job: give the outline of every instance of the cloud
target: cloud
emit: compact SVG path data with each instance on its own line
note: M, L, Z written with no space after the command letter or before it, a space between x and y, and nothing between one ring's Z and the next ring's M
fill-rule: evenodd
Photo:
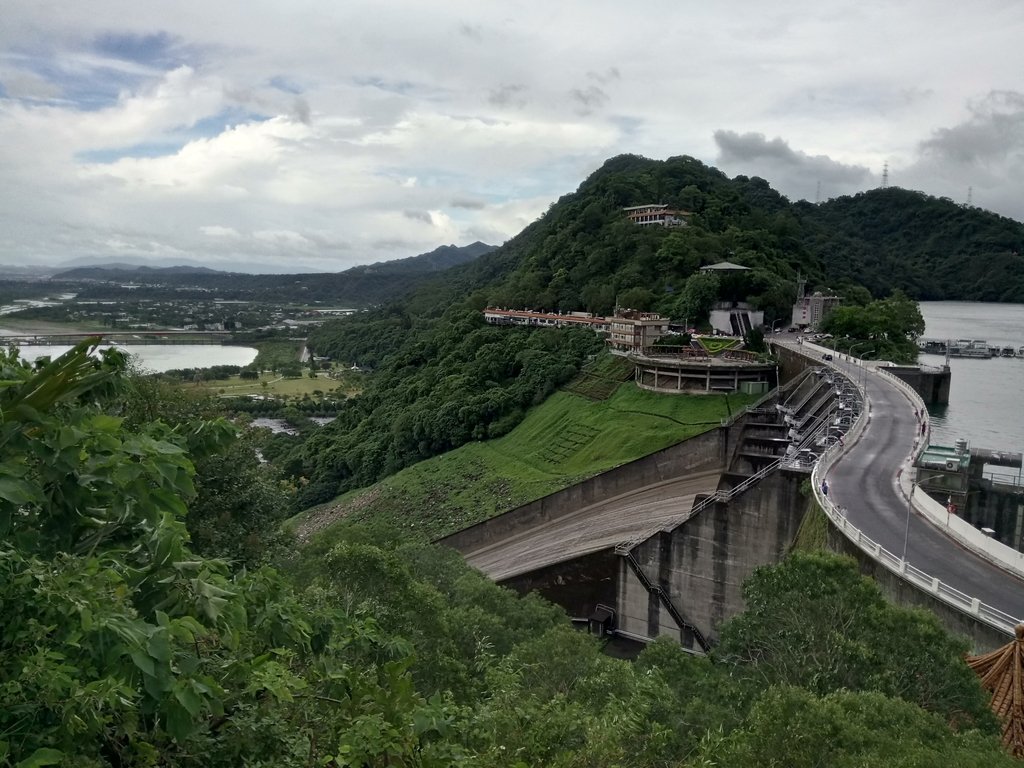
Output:
M311 124L311 112L310 107L307 101L301 97L295 99L293 102L293 113L298 120L304 124L309 125Z
M576 0L544 5L467 4L309 0L302 15L273 0L125 4L125 0L64 3L58 16L47 3L8 3L0 29L0 201L0 263L62 260L73 254L142 254L153 260L183 253L223 265L233 260L301 263L336 269L431 250L441 242L502 241L514 235L611 156L625 151L658 158L687 153L735 174L761 175L790 197L826 196L877 186L883 162L889 161L891 182L961 199L972 184L976 202L1019 218L1024 214L1020 94L1003 90L1024 64L1018 38L1024 10L1004 0L942 6L922 0L868 7L787 0L777 4L703 5L687 9L685 26L665 24L676 6L657 2L641 15L619 5Z
M572 88L569 93L572 99L578 103L577 112L583 115L588 115L605 105L609 98L606 92L595 85L591 84L581 88Z
M207 236L212 237L240 239L241 235L235 228L216 225L206 225L199 228L201 233Z
M713 136L719 151L716 163L718 167L730 173L762 177L770 180L775 188L794 199L816 199L819 183L822 195L829 197L860 191L872 182L873 174L868 167L844 164L824 155L812 155L792 149L786 141L777 137L770 140L760 133L738 133L726 130L716 130Z
M474 41L479 42L483 39L482 29L480 25L461 23L458 28L459 34Z
M502 84L490 91L488 97L488 102L492 105L500 107L514 107L521 108L526 105L526 99L522 96L526 89L525 85L517 84Z
M958 164L979 165L995 162L1003 162L1018 154L1024 144L1024 94L1014 91L1003 90L991 92L981 99L972 102L967 106L971 115L968 120L951 128L941 128L936 130L931 138L921 142L920 149L924 156Z
M588 71L586 76L590 79L594 80L602 85L605 85L621 78L621 73L617 67L612 66L608 68L603 72Z
M449 204L451 207L469 210L481 210L485 208L486 204L484 201L480 200L464 198L453 198Z
M429 212L425 211L405 210L404 209L403 214L406 218L417 221L420 221L427 224L432 224L433 222L432 218Z
M1024 93L1007 90L995 90L968 103L969 118L953 126L937 129L918 145L918 155L910 164L895 167L891 175L894 183L900 186L928 189L934 194L946 196L958 201L965 201L970 187L974 204L989 208L1005 215L1021 218L1021 181L1024 176Z

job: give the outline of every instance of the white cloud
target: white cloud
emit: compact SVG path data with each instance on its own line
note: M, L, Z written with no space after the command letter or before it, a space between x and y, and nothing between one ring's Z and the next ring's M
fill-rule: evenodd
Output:
M208 225L199 227L201 233L209 237L222 238L240 239L241 235L235 228L216 225Z
M845 7L799 0L687 6L656 0L642 14L620 3L576 2L515 7L452 0L435 4L310 1L301 12L271 0L179 1L173 7L114 0L63 7L59 18L43 4L14 3L0 29L0 174L1 263L63 259L85 253L173 258L183 253L222 264L254 254L334 269L430 250L441 242L508 239L612 154L631 151L655 157L689 153L735 174L763 175L792 197L812 197L819 179L826 195L872 186L888 160L894 182L959 199L972 184L975 202L1023 218L1021 108L1013 95L1024 55L1016 39L1024 21L1024 6L999 0L981 0L969 7L925 2Z

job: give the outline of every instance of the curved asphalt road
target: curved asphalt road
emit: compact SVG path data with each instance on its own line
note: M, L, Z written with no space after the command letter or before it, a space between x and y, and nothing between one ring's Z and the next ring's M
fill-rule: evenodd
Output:
M907 562L964 593L1017 618L1024 618L1024 581L970 552L915 512L910 514L907 536L908 502L897 484L897 472L906 460L920 431L912 403L894 384L881 375L840 360L836 354L835 365L856 381L863 380L870 405L870 420L860 438L831 469L827 477L830 496L836 504L846 508L848 519L869 537L897 556L901 556L906 540Z

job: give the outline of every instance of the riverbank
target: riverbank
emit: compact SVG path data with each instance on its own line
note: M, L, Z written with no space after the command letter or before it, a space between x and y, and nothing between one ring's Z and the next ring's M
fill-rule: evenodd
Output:
M45 335L68 333L92 333L101 334L110 332L113 330L96 323L78 323L72 324L43 320L18 318L12 315L1 315L0 320L0 334L18 335L22 334Z

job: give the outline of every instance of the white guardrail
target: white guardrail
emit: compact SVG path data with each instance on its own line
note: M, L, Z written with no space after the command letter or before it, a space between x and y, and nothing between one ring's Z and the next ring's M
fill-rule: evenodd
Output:
M822 491L822 480L847 449L856 443L867 424L870 410L864 390L858 386L865 400L865 405L856 421L851 427L843 444L835 444L824 452L812 471L812 484L816 500L834 525L856 546L899 577L954 608L1012 636L1019 620L991 606L944 583L892 553L868 537L859 529L847 520L845 510L835 505ZM906 394L917 408L926 412L923 400L910 386L879 366L877 371L891 381ZM916 440L910 456L911 463L927 441ZM799 350L794 350L820 364L830 365L827 361L820 361ZM838 366L831 364L832 369L840 370Z
M904 479L902 490L905 496L913 495L912 506L919 512L965 547L1000 568L1010 571L1019 577L1024 578L1024 553L986 535L969 522L948 512L945 506L935 500L916 484L912 484L910 491L905 487L909 479ZM923 401L915 390L881 366L878 371L896 383L915 405L925 411ZM928 444L927 434L931 429L926 429L925 439L915 443L915 451L911 458L915 460Z

